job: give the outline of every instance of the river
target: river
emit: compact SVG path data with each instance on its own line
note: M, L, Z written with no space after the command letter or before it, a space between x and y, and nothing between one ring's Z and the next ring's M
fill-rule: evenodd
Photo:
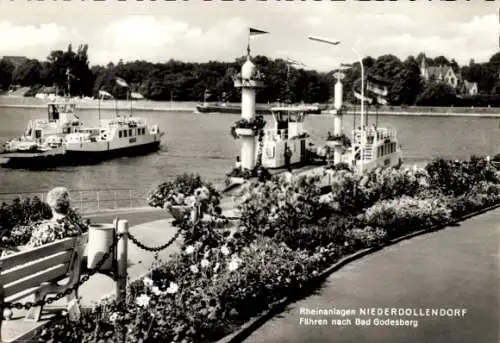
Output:
M80 189L131 189L143 192L184 172L197 173L206 179L215 183L223 182L225 173L233 167L235 158L239 151L239 142L231 137L229 128L240 116L228 114L195 114L189 111L154 111L142 110L136 114L145 117L152 123L157 123L166 133L162 142L162 149L158 152L147 156L117 159L93 166L63 167L48 171L36 171L0 169L0 187L2 193L15 192L43 192L53 187L63 185L73 190ZM484 155L493 155L499 152L500 142L499 128L500 119L496 118L436 116L432 117L392 115L378 115L378 126L389 125L397 129L399 140L402 146L406 161L410 163L422 162L435 157L454 158L466 158L473 154ZM30 119L46 117L46 109L38 108L17 108L1 107L2 101L0 97L0 140L20 135ZM311 134L315 142L323 143L328 131L332 131L333 119L328 115L313 115L306 118L305 127ZM78 113L82 120L90 125L95 125L98 120L98 110L82 109ZM348 132L353 126L353 115L344 116L344 127ZM108 108L100 111L101 118L111 118L115 111ZM182 108L187 104L173 104L165 103L162 107ZM128 114L124 104L118 113ZM375 115L370 113L369 124L375 121ZM272 122L272 116L265 116L268 123ZM26 99L19 99L25 105Z

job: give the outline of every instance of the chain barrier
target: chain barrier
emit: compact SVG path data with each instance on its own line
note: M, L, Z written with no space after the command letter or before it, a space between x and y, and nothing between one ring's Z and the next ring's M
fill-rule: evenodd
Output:
M182 230L178 229L174 236L166 243L163 245L156 247L149 247L140 242L133 234L129 233L129 237L132 242L140 248L146 251L153 252L158 252L165 249L174 243L174 242L179 236Z
M78 289L81 285L90 279L90 277L97 273L114 251L119 240L122 238L123 234L118 234L109 248L107 252L103 255L101 260L97 263L95 268L89 270L87 274L80 278L80 279L76 284L69 288L63 291L48 299L42 299L38 301L34 302L19 303L3 303L2 306L5 309L10 309L14 308L20 310L29 310L33 307L41 306L52 303L70 294L74 291Z

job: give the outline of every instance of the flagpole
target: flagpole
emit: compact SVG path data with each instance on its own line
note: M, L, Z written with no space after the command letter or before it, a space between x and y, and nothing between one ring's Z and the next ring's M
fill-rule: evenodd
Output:
M247 40L247 58L251 57L250 56L250 51L251 53L250 46L250 28L249 28Z
M101 94L98 94L98 122L100 126L101 115L100 110L100 108Z

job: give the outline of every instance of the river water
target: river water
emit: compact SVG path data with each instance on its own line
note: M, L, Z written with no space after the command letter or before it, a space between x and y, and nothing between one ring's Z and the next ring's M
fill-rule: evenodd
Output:
M90 189L131 189L143 192L184 172L198 173L207 180L217 183L223 182L225 173L234 166L235 157L239 152L239 142L231 137L229 129L232 124L240 116L228 114L195 114L189 111L151 111L146 110L135 113L158 125L167 132L163 138L161 151L147 156L117 159L93 166L63 167L48 171L36 171L0 169L0 188L2 193L17 192L43 192L53 187L63 185L73 190ZM472 154L493 155L500 151L499 118L379 115L378 126L389 125L397 129L399 140L402 145L406 161L412 163L422 162L435 157L456 158L466 158ZM1 107L2 102L0 98L0 140L19 135L23 132L29 119L46 118L46 109L38 108L19 108ZM316 143L323 143L328 131L332 131L333 119L328 115L316 115L306 117L305 126ZM98 110L81 109L78 114L82 120L90 125L98 123ZM353 126L353 115L344 116L344 130L351 130ZM116 111L109 109L99 111L102 118L111 118ZM375 121L375 115L370 113L369 124ZM123 107L118 113L127 114L127 110ZM268 123L273 121L271 116L265 116ZM174 104L173 108L186 106ZM167 103L164 107L173 106Z

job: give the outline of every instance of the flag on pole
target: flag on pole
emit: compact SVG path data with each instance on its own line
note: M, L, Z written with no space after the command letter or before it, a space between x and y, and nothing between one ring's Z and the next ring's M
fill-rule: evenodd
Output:
M377 103L383 105L387 105L388 103L386 99L380 96L379 95L376 99Z
M132 99L144 99L144 96L141 94L137 92L131 92L130 95Z
M122 78L120 77L116 77L116 82L119 86L123 87L127 87L128 88L129 86L127 82Z
M378 95L383 96L387 96L388 92L388 90L386 86L381 86L369 81L367 81L367 84L366 89Z
M353 89L354 97L359 100L362 101L366 102L370 104L374 101L370 98L365 96L363 97L360 93L356 92L357 91Z
M366 85L367 90L381 96L387 96L388 92L387 82L386 82L379 78L371 75L368 75L367 80L367 87Z
M255 36L269 33L269 32L257 29L250 27L249 30L248 42L247 47L247 55L250 56L250 39Z
M269 32L253 28L250 27L249 30L249 36L252 37L256 36L257 35L264 34L268 34Z
M103 90L99 90L99 92L98 92L100 97L104 97L115 98L108 92Z

